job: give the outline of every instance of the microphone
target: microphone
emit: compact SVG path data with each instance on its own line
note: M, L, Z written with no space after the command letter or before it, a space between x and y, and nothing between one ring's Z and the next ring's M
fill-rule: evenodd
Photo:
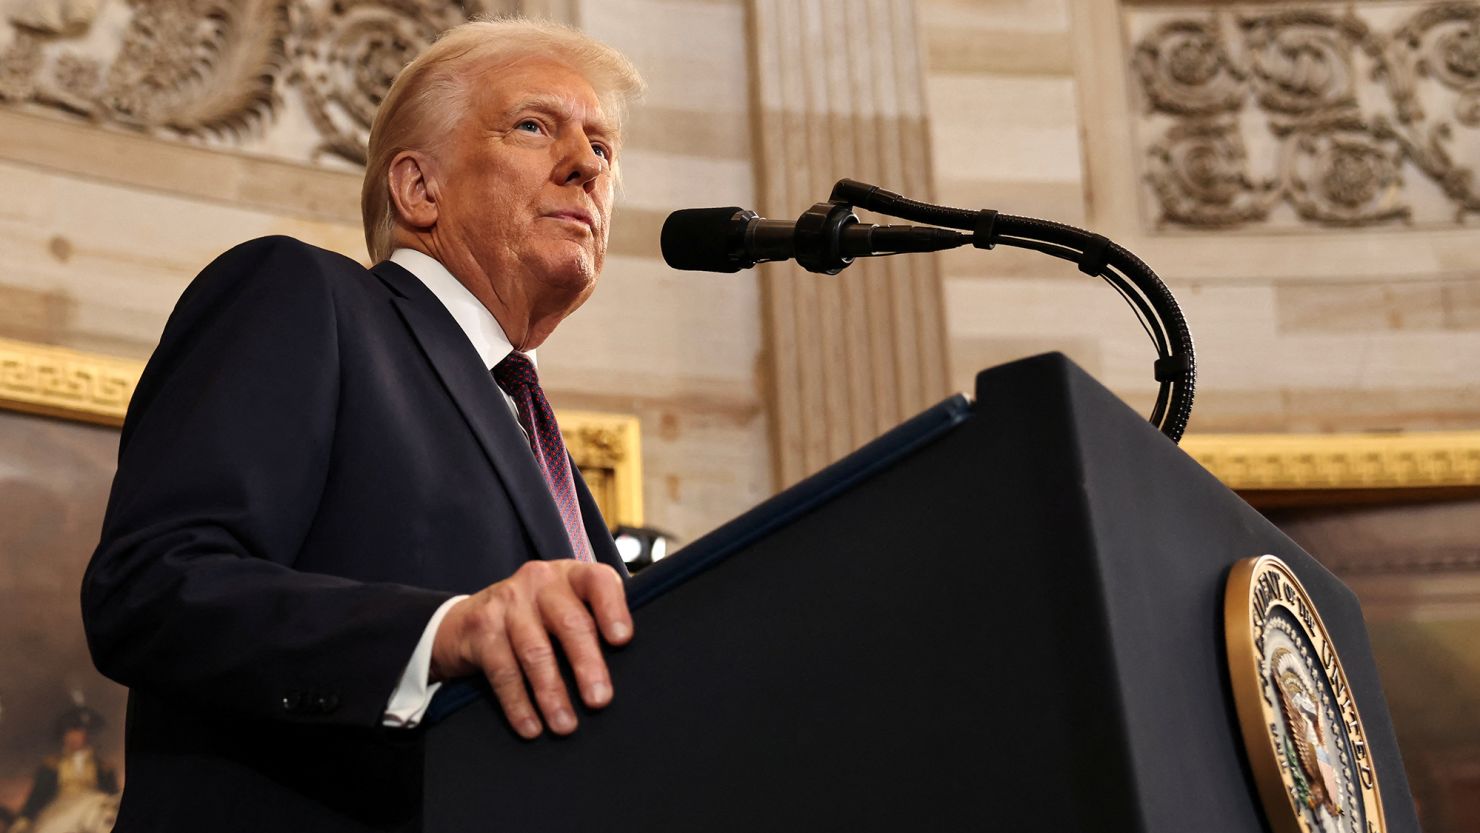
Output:
M858 257L943 250L970 244L973 235L949 229L921 226L864 224L845 202L823 202L815 205L794 222L764 219L752 211L736 207L685 209L671 213L661 231L661 250L666 263L674 269L733 273L760 263L795 259L805 270L834 275Z

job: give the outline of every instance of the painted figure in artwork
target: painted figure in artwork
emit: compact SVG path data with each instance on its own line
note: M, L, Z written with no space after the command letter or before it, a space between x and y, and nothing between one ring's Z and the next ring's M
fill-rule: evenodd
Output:
M67 709L58 719L56 732L59 744L59 754L47 757L36 770L33 786L11 829L12 833L103 833L112 828L118 804L119 783L116 771L99 754L92 741L105 722L96 710L80 705Z

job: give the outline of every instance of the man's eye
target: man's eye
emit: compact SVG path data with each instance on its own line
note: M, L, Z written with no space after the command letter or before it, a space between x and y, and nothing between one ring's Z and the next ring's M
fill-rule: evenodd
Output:
M593 144L592 147L593 151L600 157L609 161L610 161L610 151L606 146L599 144Z
M532 119L527 119L516 125L516 130L525 130L538 133L543 129L540 123Z

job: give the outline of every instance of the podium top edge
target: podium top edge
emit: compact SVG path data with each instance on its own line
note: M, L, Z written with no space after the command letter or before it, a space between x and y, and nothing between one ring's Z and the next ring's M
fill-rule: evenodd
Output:
M844 493L970 419L973 411L971 400L958 393L900 424L856 451L776 495L698 539L626 582L628 606L634 611ZM434 697L422 725L432 726L480 697L489 696L487 683L477 677L447 683Z

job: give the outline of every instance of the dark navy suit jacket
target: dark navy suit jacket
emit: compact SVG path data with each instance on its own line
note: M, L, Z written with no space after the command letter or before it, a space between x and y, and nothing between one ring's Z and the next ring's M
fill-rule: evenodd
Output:
M420 801L420 732L380 728L383 709L431 615L444 600L506 578L529 559L571 557L561 520L524 437L488 371L450 314L417 278L389 261L368 270L346 258L281 236L239 245L208 266L182 295L134 394L122 433L118 468L99 545L83 581L83 613L91 652L100 671L130 688L125 789L117 831L348 831L414 828ZM623 569L601 515L577 473L581 509L597 559Z

